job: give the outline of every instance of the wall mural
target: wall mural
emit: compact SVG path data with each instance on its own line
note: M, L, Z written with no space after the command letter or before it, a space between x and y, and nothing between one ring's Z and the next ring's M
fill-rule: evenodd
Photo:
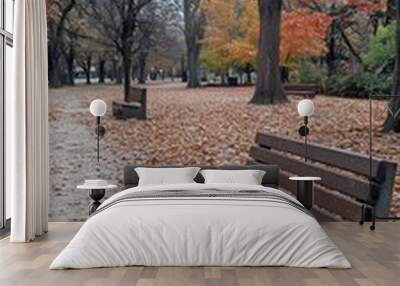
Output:
M369 156L369 185L371 192L375 181L373 177L374 153L374 140L373 121L374 123L373 104L374 100L382 100L382 96L378 96L370 95L369 98ZM377 117L386 122L396 122L400 115L400 107L397 103L400 98L400 95L393 95L384 97L389 100L384 104L384 110L378 114ZM379 210L379 205L375 204L372 210L372 223L369 228L374 231L375 225L376 220L399 220L400 217L396 216L385 215L381 215L377 213L377 207ZM363 224L365 219L365 206L363 206L360 224ZM387 176L387 173L383 174ZM390 144L390 142L387 143Z
M50 197L50 221L74 221L87 219L90 200L87 190L76 188L86 180L107 180L111 184L122 185L123 167L129 164L160 165L204 165L245 164L251 161L266 163L279 163L287 178L291 175L316 175L321 177L319 197L315 198L320 216L359 221L364 200L368 201L365 212L367 220L372 218L372 206L377 203L377 214L387 216L400 215L400 168L394 169L390 162L400 162L400 100L389 95L400 94L400 88L392 90L399 79L395 76L399 60L395 42L397 11L390 1L286 1L282 7L272 6L275 17L259 19L258 0L167 0L142 0L68 1L48 0L49 104L51 184ZM299 154L290 154L292 142L304 142L298 131L303 121L297 110L298 103L305 98L312 99L316 109L309 121L309 161L304 163L303 148L295 148ZM95 98L105 102L107 110L100 122L106 133L99 138L99 161L97 150L97 119L88 108ZM371 150L374 158L389 162L369 176L370 136L374 139ZM370 200L369 177L379 182L376 187L388 196L381 196L377 202ZM267 27L279 27L268 41L259 37ZM378 173L383 171L392 175L392 180L381 181ZM284 179L281 186L292 192L294 183ZM369 95L373 95L371 128L369 104ZM112 188L105 193L106 198L119 190ZM263 144L273 145L269 151ZM350 200L339 201L344 196ZM338 190L343 196L335 195Z

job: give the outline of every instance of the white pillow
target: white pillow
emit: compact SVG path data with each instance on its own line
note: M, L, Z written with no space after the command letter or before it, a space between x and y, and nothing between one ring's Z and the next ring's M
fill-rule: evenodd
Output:
M134 169L138 175L139 179L138 186L158 185L171 184L176 184L195 183L194 180L200 169L201 168L195 167L171 168L156 168L138 167Z
M266 172L261 170L223 170L205 169L200 172L204 178L206 184L217 183L243 184L252 185L262 185L262 180Z

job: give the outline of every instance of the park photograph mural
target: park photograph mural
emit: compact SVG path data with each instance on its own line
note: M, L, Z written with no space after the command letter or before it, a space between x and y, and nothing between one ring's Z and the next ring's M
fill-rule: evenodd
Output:
M316 110L309 120L309 143L365 155L372 151L373 157L396 162L400 161L400 98L394 96L400 94L400 1L332 0L127 0L47 0L49 91L50 161L50 221L78 221L87 219L88 194L75 188L86 179L105 179L121 186L124 166L130 164L159 165L244 165L252 161L263 162L251 152L258 133L301 141L298 130L303 122L296 107L303 98L310 98ZM96 119L88 110L93 99L103 99L107 105L107 113L100 119L106 133L100 138L99 163L97 157ZM393 195L390 209L391 215L400 214L400 168L398 168L393 185ZM370 110L372 114L371 135L369 121ZM374 142L370 151L370 134Z

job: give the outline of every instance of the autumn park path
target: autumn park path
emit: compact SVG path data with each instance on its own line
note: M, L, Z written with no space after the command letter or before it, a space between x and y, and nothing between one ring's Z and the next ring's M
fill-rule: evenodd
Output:
M96 159L96 138L94 135L94 119L91 127L81 123L78 116L86 116L93 119L88 110L88 106L82 106L81 93L76 90L59 89L50 91L49 100L50 116L50 130L49 134L50 140L50 204L49 217L50 221L76 221L85 220L87 216L89 200L87 191L77 190L76 186L83 183L84 179L94 179L99 176L106 179L112 179L116 177L117 169L115 164L109 164L107 161L102 164L101 172L98 171ZM104 158L112 158L109 148L104 147L101 152Z
M102 157L100 169L96 168L96 155L94 131L94 119L88 111L89 102L95 98L103 98L110 108L112 100L122 99L122 87L113 85L82 85L54 90L50 90L50 143L51 163L50 219L54 221L81 220L87 218L87 206L89 202L86 192L76 191L75 186L88 178L102 177L121 184L123 166L129 163L144 164L246 164L249 148L253 144L257 131L263 130L298 139L297 129L301 121L297 114L296 106L300 98L291 98L288 103L269 106L260 106L248 104L253 92L252 87L187 89L180 82L168 83L157 83L148 85L148 120L142 121L135 120L121 121L115 120L109 111L103 121L107 133L101 144L101 153ZM330 146L366 153L368 149L368 105L365 100L347 99L322 96L317 96L314 101L317 110L310 122L311 132L310 141ZM374 133L375 139L374 154L379 157L400 161L399 135L393 134L383 135L379 133L383 119L384 102L376 102L373 106L376 117L374 121ZM394 194L393 212L400 212L399 192ZM400 173L396 181L396 188L400 191Z

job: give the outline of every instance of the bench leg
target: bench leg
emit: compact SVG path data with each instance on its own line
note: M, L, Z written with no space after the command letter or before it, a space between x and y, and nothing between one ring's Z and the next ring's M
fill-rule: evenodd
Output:
M365 206L363 203L361 210L361 218L359 222L360 225L363 225L365 221Z
M372 231L375 230L376 215L375 212L375 205L372 209L372 223L370 227L371 232Z

